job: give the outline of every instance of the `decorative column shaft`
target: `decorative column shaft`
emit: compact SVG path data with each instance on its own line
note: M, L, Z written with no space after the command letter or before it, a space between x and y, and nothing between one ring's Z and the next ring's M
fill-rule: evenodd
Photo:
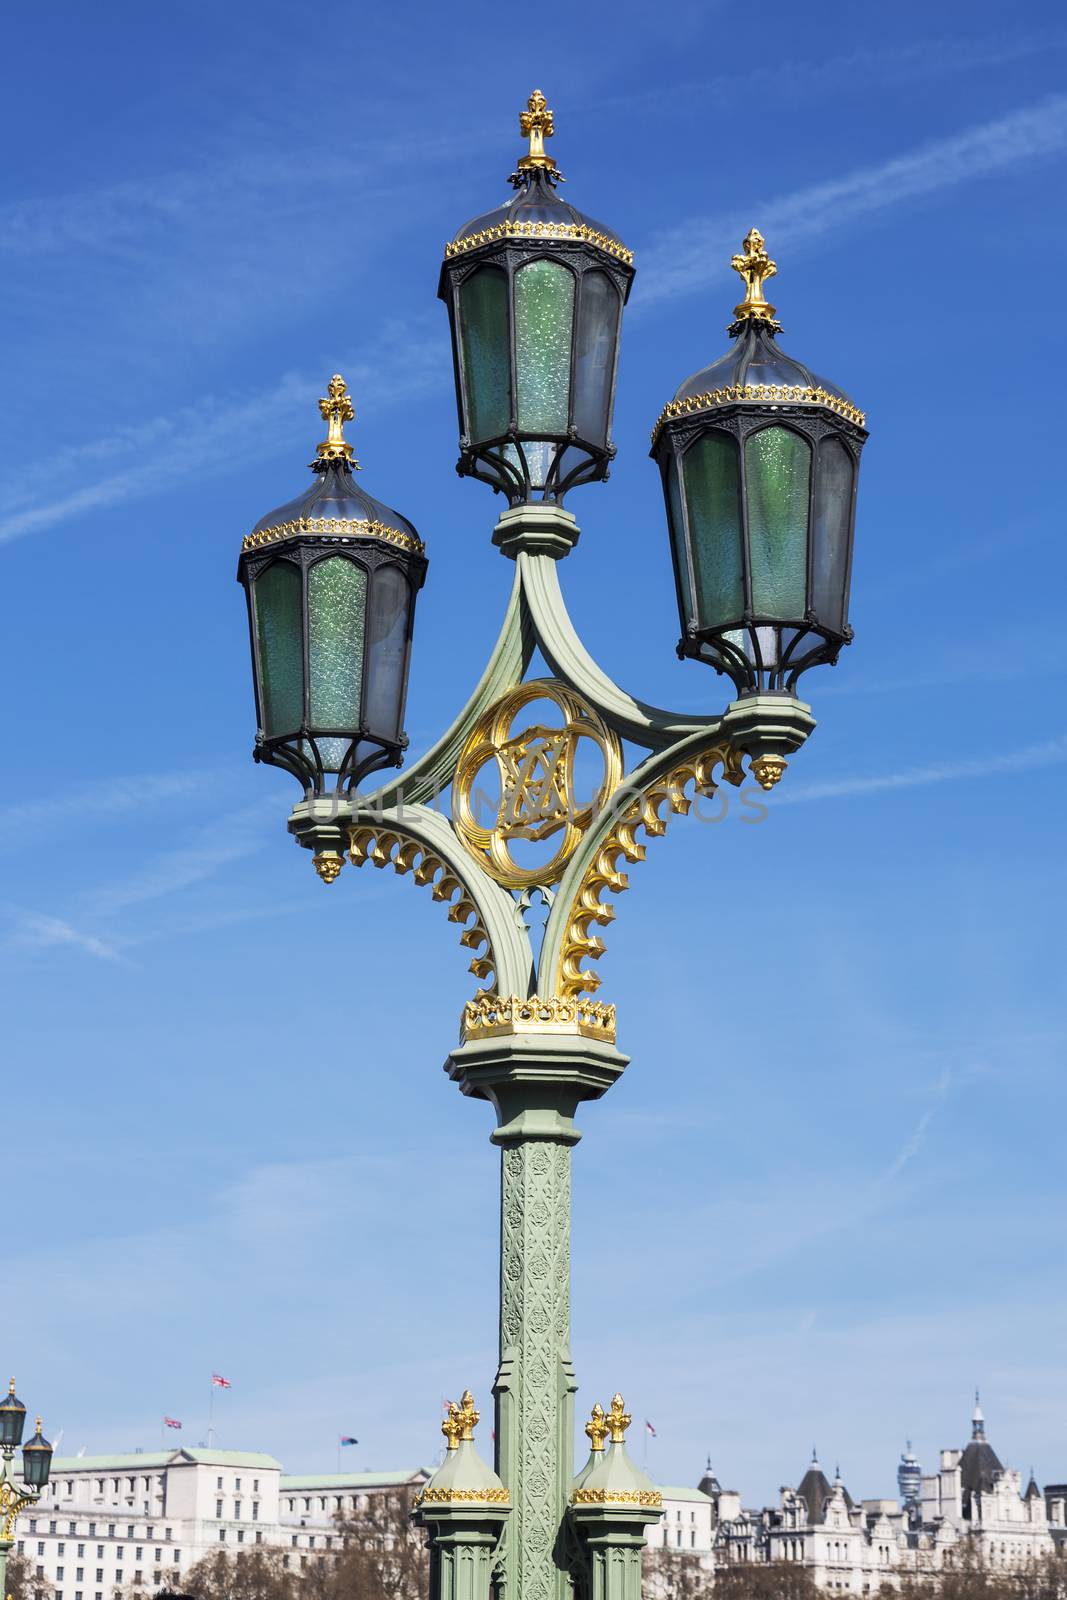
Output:
M575 1380L570 1351L570 1238L571 1148L579 1136L576 1129L564 1138L510 1136L503 1128L492 1135L501 1150L500 1364L496 1384L500 1474L521 1512L509 1541L508 1588L515 1600L562 1600L567 1580L555 1557L572 1466Z
M573 1479L573 1398L576 1388L570 1352L570 1235L571 1149L580 1136L572 1118L579 1101L603 1095L627 1063L612 1044L581 1036L577 1025L547 1025L541 1029L503 1028L497 1036L472 1039L452 1053L447 1069L466 1094L493 1101L499 1124L491 1137L501 1148L500 1365L496 1382L496 1471L510 1493L512 1507L500 1559L500 1588L505 1600L565 1600L571 1586L571 1562L566 1546L565 1513Z

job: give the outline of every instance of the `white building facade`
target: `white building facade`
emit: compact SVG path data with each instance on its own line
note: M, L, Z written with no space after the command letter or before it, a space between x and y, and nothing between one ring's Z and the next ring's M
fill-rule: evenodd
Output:
M1044 1495L1031 1477L1024 1492L1020 1473L1004 1466L986 1439L983 1414L976 1403L968 1447L941 1451L939 1470L926 1476L908 1449L897 1472L902 1499L853 1501L838 1472L831 1484L815 1457L796 1488L783 1487L777 1505L753 1510L742 1508L735 1493L721 1490L710 1470L700 1485L711 1501L715 1566L742 1561L791 1562L802 1565L821 1589L859 1595L874 1593L884 1584L898 1584L905 1574L931 1573L961 1562L968 1553L988 1567L1017 1571L1067 1545L1065 1486L1050 1486Z
M221 1548L233 1554L262 1545L281 1549L286 1564L305 1565L314 1555L339 1546L338 1520L367 1509L371 1496L398 1497L428 1480L428 1470L301 1477L283 1475L279 1461L266 1454L194 1448L155 1453L54 1459L49 1485L37 1505L19 1515L16 1528L16 1548L36 1575L53 1586L56 1600L111 1600L115 1590L140 1585L150 1592L181 1589L182 1576L205 1555Z

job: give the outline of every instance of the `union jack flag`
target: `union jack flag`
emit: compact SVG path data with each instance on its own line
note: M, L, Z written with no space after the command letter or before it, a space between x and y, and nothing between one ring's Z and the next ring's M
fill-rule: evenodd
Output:
M165 1426L174 1429L182 1429L182 1422L169 1416L164 1416L163 1421Z
M221 1388L228 1388L232 1386L231 1382L217 1373L213 1373L212 1378L212 1385Z

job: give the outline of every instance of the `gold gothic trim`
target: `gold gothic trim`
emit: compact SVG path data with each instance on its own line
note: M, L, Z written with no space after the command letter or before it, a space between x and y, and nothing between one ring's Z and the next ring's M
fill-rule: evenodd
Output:
M526 110L520 112L520 133L529 139L529 151L517 162L520 171L538 168L550 171L556 171L556 161L545 152L543 139L554 136L554 112L548 107L546 98L540 89L535 89L528 99Z
M329 382L327 396L319 399L319 407L322 418L328 423L328 438L317 446L317 454L320 459L349 461L355 465L353 446L344 438L343 427L345 422L354 421L355 410L344 379L340 374L335 374Z
M475 1407L472 1392L468 1389L463 1392L460 1403L449 1402L447 1415L441 1424L441 1430L446 1438L448 1451L455 1450L461 1442L473 1442L474 1430L480 1420L480 1414Z
M449 242L445 247L446 260L497 241L513 238L579 240L628 265L633 265L634 253L619 241L585 224L540 222L518 222L508 221Z
M763 293L763 281L777 274L777 264L771 260L766 250L764 238L757 228L753 227L742 242L742 253L732 255L731 266L742 278L746 289L744 301L735 308L735 317L739 320L755 319L765 321L774 325L775 307L767 302Z
M567 1033L612 1043L616 1036L616 1006L588 999L567 999L533 996L526 999L514 996L502 998L489 995L468 1001L464 1009L461 1025L461 1041L525 1033Z
M777 385L734 385L671 402L664 407L650 436L653 448L665 422L685 415L743 402L816 405L832 411L860 427L865 427L865 413L843 398L831 394L821 387Z
M474 1489L452 1488L425 1488L414 1497L414 1506L438 1504L498 1504L505 1505L511 1503L508 1489L502 1486Z
M621 781L623 766L620 741L595 710L565 684L555 679L534 679L507 691L477 719L460 754L451 793L454 828L467 850L485 872L508 889L525 889L557 882L587 828ZM603 780L589 804L578 808L574 790L576 750L584 738L598 746L603 763ZM496 763L500 792L494 824L488 828L479 821L475 785L482 770L492 762ZM510 843L517 839L539 842L561 835L557 850L543 866L520 866L511 855ZM548 701L561 712L563 726L534 725L512 735L512 725L527 704Z
M670 815L687 814L693 804L684 791L691 783L698 794L709 795L718 787L711 774L721 764L723 778L736 786L743 782L742 752L726 742L689 759L653 784L626 807L600 846L573 899L562 938L556 988L561 995L571 998L600 987L600 975L581 966L584 960L598 960L606 948L602 939L590 933L591 924L607 925L616 916L613 906L599 898L606 889L617 895L629 887L628 875L617 868L620 855L630 864L644 860L647 846L637 841L636 830L642 826L650 839L664 835L670 816L660 816L660 808L667 804Z
M423 843L388 829L354 825L349 831L349 859L357 868L367 862L380 869L391 866L400 876L410 871L416 886L430 887L433 900L448 904L447 916L450 921L465 925L460 936L460 944L476 952L468 969L483 982L495 976L495 958L487 930L475 904L449 866Z
M425 546L421 539L373 520L303 517L247 535L243 541L242 550L247 552L268 544L304 533L312 533L351 537L379 539L419 555L424 554Z
M578 1505L588 1504L593 1505L614 1504L658 1508L662 1508L662 1493L657 1490L626 1490L586 1489L573 1490L570 1503Z
M9 1480L0 1481L0 1536L5 1542L14 1539L16 1521L20 1512L28 1506L35 1504L39 1496L33 1493L21 1494Z

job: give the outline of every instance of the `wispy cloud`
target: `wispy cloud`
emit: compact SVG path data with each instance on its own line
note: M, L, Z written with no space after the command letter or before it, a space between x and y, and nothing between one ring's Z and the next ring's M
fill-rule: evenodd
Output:
M935 1087L933 1101L921 1115L912 1131L900 1148L886 1170L881 1180L883 1184L891 1183L918 1154L925 1140L930 1127L938 1112L947 1100L953 1081L951 1069L946 1069L941 1075Z
M978 178L1010 170L1067 149L1067 95L1060 94L1001 118L974 126L950 137L930 142L903 155L774 199L754 202L764 232L773 232L775 242L795 248L805 241L900 204ZM634 298L645 305L692 291L704 285L753 219L753 204L745 212L693 218L662 235L644 250Z
M117 817L150 805L155 806L202 790L209 781L217 781L217 774L188 768L170 773L118 776L90 783L44 798L40 796L0 807L0 841L10 848L25 842L25 830L37 826L53 829L57 822L72 820L84 823L90 820Z
M125 880L112 883L98 891L92 900L96 915L110 916L139 904L174 894L211 877L223 867L254 853L263 847L267 840L266 823L277 818L277 799L270 795L256 804L220 815L209 824L191 833L184 842L162 852Z
M11 514L0 520L0 543L66 522L81 514L130 500L173 483L226 470L232 462L234 437L241 437L249 454L262 458L291 433L311 394L319 392L323 377L288 373L267 391L208 397L173 413L152 418L141 426L125 426L95 442L80 453L122 463L92 482L42 502L26 504L29 492L25 484L0 485L0 503L8 506ZM395 323L386 328L377 350L368 359L343 362L342 368L353 392L374 389L378 408L395 405L444 380L438 341ZM26 509L10 510L21 503Z
M114 944L77 928L69 922L56 916L34 912L18 913L17 925L9 942L41 950L61 946L75 947L99 959L117 961L123 958Z
M1019 773L1059 765L1067 761L1067 734L1054 739L1031 745L1019 750L981 758L948 760L894 772L831 781L782 790L775 800L776 805L796 804L831 798L845 798L887 791L911 789L937 784Z

